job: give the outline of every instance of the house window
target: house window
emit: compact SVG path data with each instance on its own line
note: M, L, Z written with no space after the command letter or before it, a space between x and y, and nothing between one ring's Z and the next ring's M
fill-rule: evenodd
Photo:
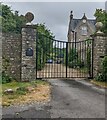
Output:
M87 35L87 27L86 26L82 26L81 29L81 34L83 35Z

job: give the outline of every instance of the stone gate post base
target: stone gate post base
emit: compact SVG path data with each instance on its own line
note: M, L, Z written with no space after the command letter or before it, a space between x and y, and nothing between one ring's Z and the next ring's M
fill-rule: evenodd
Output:
M36 29L34 28L37 28L33 25L27 25L23 27L22 30L22 54L21 59L22 57L21 66L21 81L31 81L36 79Z

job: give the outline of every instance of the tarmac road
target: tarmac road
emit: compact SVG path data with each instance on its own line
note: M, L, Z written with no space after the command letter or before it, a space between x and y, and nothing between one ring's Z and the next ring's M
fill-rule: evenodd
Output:
M59 117L64 118L105 118L105 95L103 91L103 93L97 89L93 89L91 85L87 83L87 85L81 83L73 80L54 80L49 80L51 83L53 87L52 88L52 98L51 105L52 107L50 111L52 119L53 118Z
M15 106L7 108L3 108L3 118L100 118L102 120L101 118L106 118L105 117L105 98L104 89L102 92L99 88L95 89L96 87L92 85L87 83L87 85L77 81L73 80L47 80L51 83L52 87L52 96L51 101L43 104L37 104L35 103L31 105L21 106Z

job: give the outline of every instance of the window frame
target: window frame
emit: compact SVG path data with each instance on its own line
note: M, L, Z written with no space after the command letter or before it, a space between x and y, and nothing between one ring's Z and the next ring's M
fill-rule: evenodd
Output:
M86 36L88 33L87 26L81 26L81 35Z

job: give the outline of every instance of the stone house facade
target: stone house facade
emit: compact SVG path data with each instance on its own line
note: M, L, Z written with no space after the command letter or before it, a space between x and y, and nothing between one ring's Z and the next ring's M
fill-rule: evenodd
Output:
M82 41L90 37L90 35L92 35L95 31L95 26L96 20L94 19L88 19L85 14L85 12L82 18L81 19L77 19L73 18L73 13L71 10L70 17L69 25L68 29L68 33L67 38L68 36L68 42L75 42L76 39L76 43L78 41Z
M88 19L85 14L85 12L81 19L77 19L73 18L73 13L71 10L70 17L70 18L68 30L68 37L67 35L68 39L68 43L69 41L70 43L68 47L68 51L74 48L78 51L78 55L81 60L82 61L86 61L87 58L86 57L88 46L87 48L88 44L84 41L90 38L93 39L89 36L95 33L96 29L95 27L96 21L95 19ZM91 50L92 52L92 46L90 46ZM85 42L82 42L83 41Z

